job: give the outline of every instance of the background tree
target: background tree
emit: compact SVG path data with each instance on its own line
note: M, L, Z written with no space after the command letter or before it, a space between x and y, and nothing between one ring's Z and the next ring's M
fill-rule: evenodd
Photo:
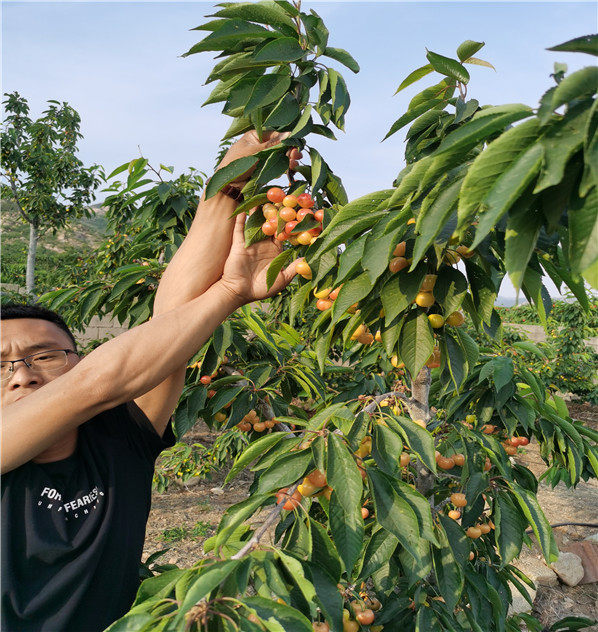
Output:
M26 99L15 93L5 94L5 114L1 136L2 180L2 196L15 202L22 219L29 224L29 245L27 258L26 289L29 294L33 294L35 287L35 264L38 239L46 231L65 227L71 219L92 215L89 205L93 198L93 192L99 183L95 165L86 169L76 155L77 150L76 143L80 135L80 115L65 102L47 101L50 105L40 118L34 121L29 118L29 106Z

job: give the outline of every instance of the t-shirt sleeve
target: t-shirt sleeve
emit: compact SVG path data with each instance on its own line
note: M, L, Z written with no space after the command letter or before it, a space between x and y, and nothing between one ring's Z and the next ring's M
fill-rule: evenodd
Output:
M160 437L156 430L144 413L135 402L131 401L124 405L124 411L128 419L126 421L126 429L127 439L130 443L132 448L140 453L149 461L153 464L159 454L165 449L174 445L176 441L172 428L172 424L170 420L162 437Z

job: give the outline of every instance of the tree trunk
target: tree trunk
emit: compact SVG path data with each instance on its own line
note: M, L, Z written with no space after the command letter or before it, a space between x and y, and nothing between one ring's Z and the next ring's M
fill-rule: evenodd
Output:
M26 270L26 290L28 295L34 295L35 283L35 271L36 255L38 239L38 228L37 223L30 223L29 247L28 250Z
M431 374L429 368L423 367L412 383L412 401L409 407L409 411L412 419L423 419L427 424L430 419L430 411L428 401L431 382ZM432 473L426 468L422 462L418 460L416 467L417 472L416 487L419 492L426 495L431 491L434 479Z

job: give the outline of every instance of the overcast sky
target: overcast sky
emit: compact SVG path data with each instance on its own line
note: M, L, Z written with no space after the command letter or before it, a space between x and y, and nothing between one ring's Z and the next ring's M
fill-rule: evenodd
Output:
M2 8L2 92L17 91L28 100L33 118L40 115L48 99L66 101L82 115L80 157L86 164L99 163L108 171L142 153L154 165L175 165L175 176L190 166L211 173L219 142L230 123L217 104L200 108L214 85L202 85L214 62L211 53L180 57L206 33L191 30L213 11L214 2L29 2L4 0ZM303 2L303 9L313 8L321 15L330 31L329 45L348 49L362 67L357 75L331 61L344 75L353 101L346 118L346 134L339 133L337 143L318 137L309 143L316 147L343 181L351 198L388 187L403 165L404 135L398 134L381 144L381 140L415 93L439 80L433 74L394 97L397 85L410 71L426 63L426 49L454 57L456 48L466 38L487 43L476 55L493 63L497 71L471 65L469 95L484 104L519 102L534 106L552 81L549 76L555 61L567 62L571 72L593 61L587 55L549 52L544 49L596 29L596 8L593 2L377 2Z

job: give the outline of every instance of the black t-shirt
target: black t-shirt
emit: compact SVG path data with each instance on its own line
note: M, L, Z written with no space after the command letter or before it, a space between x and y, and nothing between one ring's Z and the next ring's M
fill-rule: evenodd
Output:
M151 488L155 459L161 451L175 442L170 423L162 439L140 409L132 402L101 413L79 427L77 449L71 457L42 465L30 461L2 476L2 506L1 531L2 549L2 632L100 632L129 610L139 586L139 569L151 501Z

